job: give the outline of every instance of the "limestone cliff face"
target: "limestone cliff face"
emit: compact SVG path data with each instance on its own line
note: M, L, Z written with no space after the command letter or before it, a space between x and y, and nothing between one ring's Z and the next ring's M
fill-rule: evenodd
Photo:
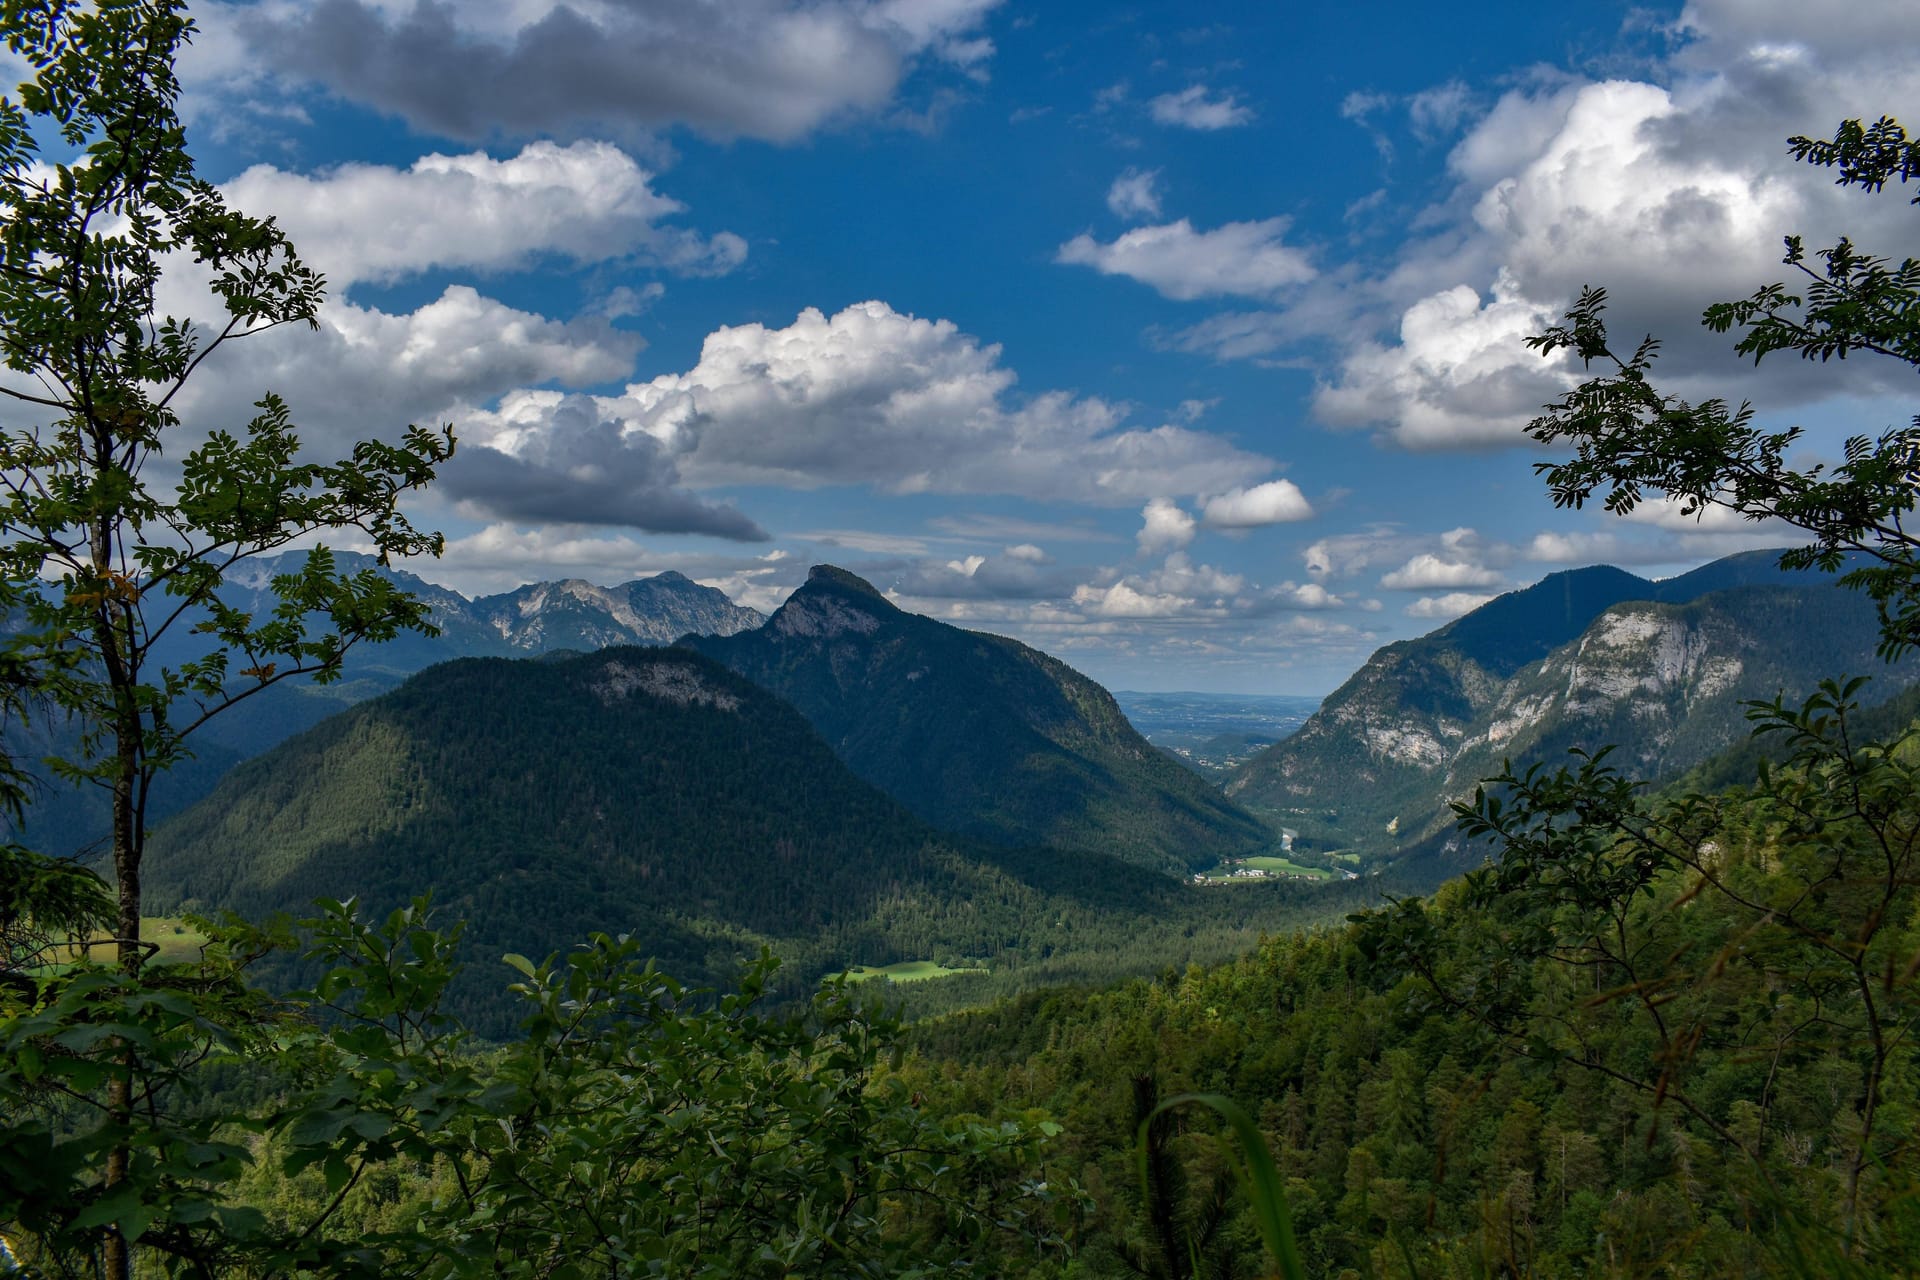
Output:
M1411 811L1431 808L1436 783L1498 703L1515 673L1579 636L1598 614L1616 603L1650 591L1651 583L1613 568L1594 568L1553 575L1532 587L1502 597L1424 637L1385 646L1331 696L1298 733L1242 766L1228 782L1227 792L1255 808L1278 812L1289 827L1300 821L1327 840L1364 849L1404 842L1417 827ZM1398 817L1393 838L1384 829Z
M1654 585L1611 570L1617 577L1603 582L1546 582L1495 601L1503 622L1498 631L1474 613L1424 638L1382 648L1298 733L1242 766L1228 783L1228 794L1323 843L1382 857L1420 845L1451 825L1448 802L1470 796L1479 780L1501 772L1505 762L1559 764L1570 750L1616 746L1614 760L1630 772L1649 779L1678 773L1732 744L1747 731L1743 704L1750 700L1803 696L1824 676L1873 673L1877 697L1888 697L1920 676L1913 662L1889 670L1873 656L1877 628L1870 603L1824 578L1747 582L1728 569ZM1524 635L1536 604L1562 602L1582 589L1593 608L1585 618L1562 611L1554 625L1536 629L1528 656ZM1646 596L1685 597L1690 585L1710 589L1695 599L1607 599L1639 582ZM1555 631L1576 623L1563 640Z

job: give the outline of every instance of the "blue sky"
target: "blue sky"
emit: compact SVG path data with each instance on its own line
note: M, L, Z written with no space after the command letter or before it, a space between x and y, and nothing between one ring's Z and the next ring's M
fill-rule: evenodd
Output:
M417 517L447 531L446 558L413 569L471 594L567 575L610 583L675 568L768 610L823 560L863 573L907 608L1030 641L1116 688L1324 693L1375 649L1560 567L1610 561L1656 577L1784 534L1652 508L1634 522L1553 510L1534 475L1523 423L1572 376L1520 345L1589 282L1611 287L1617 329L1669 338L1662 376L1676 392L1754 399L1767 421L1809 425L1808 459L1912 415L1910 369L1740 365L1697 321L1702 306L1780 277L1779 238L1791 230L1912 253L1914 211L1897 198L1861 198L1787 162L1783 139L1920 101L1920 3L1705 0L1682 6L1045 4L997 0L464 0L266 0L194 6L202 31L183 68L194 151L239 208L277 215L333 286L321 333L264 334L209 370L185 410L203 426L235 418L266 388L287 396L316 451L419 422L454 422L462 446Z

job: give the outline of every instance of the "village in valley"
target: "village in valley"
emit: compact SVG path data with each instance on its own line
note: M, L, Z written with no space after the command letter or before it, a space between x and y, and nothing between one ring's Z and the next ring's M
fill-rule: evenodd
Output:
M1216 885L1278 879L1314 881L1350 880L1359 878L1359 872L1347 866L1325 867L1304 864L1294 860L1296 831L1281 828L1277 855L1253 855L1224 858L1212 868L1191 874L1191 883L1198 885ZM1335 863L1358 862L1358 854L1334 853L1320 856Z

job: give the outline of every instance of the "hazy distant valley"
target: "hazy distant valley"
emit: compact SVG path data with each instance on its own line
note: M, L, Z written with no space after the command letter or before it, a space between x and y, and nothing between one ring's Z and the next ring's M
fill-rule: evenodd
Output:
M1116 690L1113 695L1134 727L1153 744L1169 752L1207 777L1223 778L1230 770L1298 730L1321 704L1320 698L1291 695L1223 694L1195 692L1154 693Z

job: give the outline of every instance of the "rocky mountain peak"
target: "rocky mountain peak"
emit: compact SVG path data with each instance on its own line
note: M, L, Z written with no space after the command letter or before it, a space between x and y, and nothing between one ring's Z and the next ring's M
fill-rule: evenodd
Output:
M892 605L886 601L884 595L869 582L840 567L826 564L810 567L806 587L833 587L848 592L869 597L891 609Z
M768 623L769 630L780 636L830 637L848 634L871 634L900 611L867 581L837 566L819 565L810 569L807 582L787 600Z
M532 584L507 593L473 601L472 610L513 650L537 652L553 648L592 650L612 644L667 644L688 633L727 634L758 627L764 619L755 611L735 605L723 594L670 571L652 578L635 580L609 589L579 578Z

